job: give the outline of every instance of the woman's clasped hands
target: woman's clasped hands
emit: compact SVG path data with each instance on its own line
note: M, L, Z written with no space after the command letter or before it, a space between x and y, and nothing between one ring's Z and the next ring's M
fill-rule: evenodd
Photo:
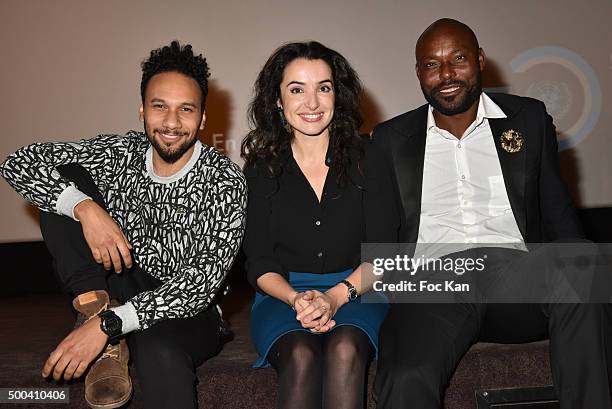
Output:
M337 323L332 319L341 305L332 295L315 290L308 290L306 291L297 293L294 297L292 305L296 313L296 318L304 328L309 329L313 332L326 332L332 329Z

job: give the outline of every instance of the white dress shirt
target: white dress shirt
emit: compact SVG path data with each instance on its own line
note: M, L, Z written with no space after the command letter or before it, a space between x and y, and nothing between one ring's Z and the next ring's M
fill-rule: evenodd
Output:
M420 220L417 251L429 257L435 257L484 244L527 250L513 214L505 187L503 175L488 118L507 118L504 113L485 93L481 93L476 119L465 131L459 140L449 132L436 126L431 105L428 114Z

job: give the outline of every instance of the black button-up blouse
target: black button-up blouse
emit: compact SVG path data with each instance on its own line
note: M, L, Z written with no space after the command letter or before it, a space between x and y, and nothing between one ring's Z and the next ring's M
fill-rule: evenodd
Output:
M248 279L257 288L256 279L267 272L276 272L286 277L289 271L317 273L338 272L357 267L361 262L361 242L380 243L397 242L400 223L400 203L390 165L379 148L364 140L362 154L358 148L351 149L350 180L341 187L337 180L337 169L332 165L327 174L320 203L307 179L300 169L289 150L280 156L278 177L272 177L268 165L262 161L245 170L248 187L248 207L246 231L244 241ZM326 163L332 163L329 150Z

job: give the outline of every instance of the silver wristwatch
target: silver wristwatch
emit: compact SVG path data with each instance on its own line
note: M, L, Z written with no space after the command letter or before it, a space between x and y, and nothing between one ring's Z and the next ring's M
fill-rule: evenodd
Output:
M346 280L342 280L341 283L347 286L348 290L348 302L354 301L359 297L358 293L356 289L350 282Z

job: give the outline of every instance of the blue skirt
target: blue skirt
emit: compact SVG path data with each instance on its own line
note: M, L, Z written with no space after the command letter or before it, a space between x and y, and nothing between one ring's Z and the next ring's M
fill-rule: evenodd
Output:
M308 329L304 328L296 318L296 312L287 304L273 297L257 292L252 308L251 323L251 337L260 357L252 367L257 368L264 368L270 365L267 358L269 352L273 344L282 336L293 331L301 331L312 332ZM384 296L375 294L368 294L368 303L361 302L361 297L354 301L343 305L333 318L336 322L335 328L345 325L351 325L361 329L369 338L377 354L378 350L378 337L380 326L387 313L388 304ZM354 270L350 269L339 273L322 274L289 272L289 282L296 291L301 292L314 289L324 292L349 276ZM375 297L378 302L371 302Z

